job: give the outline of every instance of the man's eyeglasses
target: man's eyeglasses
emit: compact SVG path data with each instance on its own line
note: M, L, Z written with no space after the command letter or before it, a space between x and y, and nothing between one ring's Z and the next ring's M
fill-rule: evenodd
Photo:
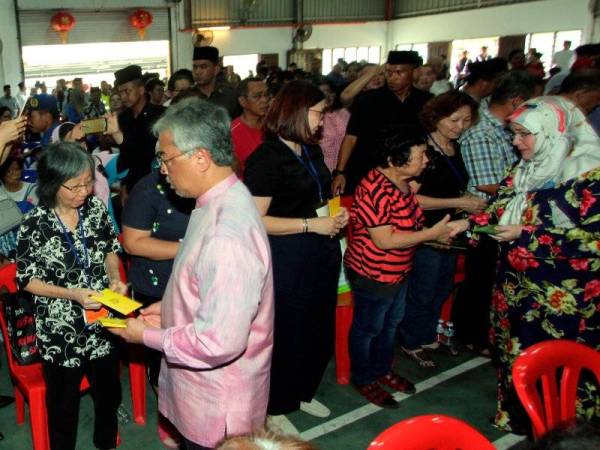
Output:
M95 182L91 181L85 184L84 184L72 186L68 186L64 184L60 185L72 193L83 193L87 192L91 190Z
M166 159L164 159L164 154L159 152L157 152L155 158L155 163L157 168L162 166L163 164L167 167L171 166L170 162L184 155L186 155L186 153L180 153L176 155Z

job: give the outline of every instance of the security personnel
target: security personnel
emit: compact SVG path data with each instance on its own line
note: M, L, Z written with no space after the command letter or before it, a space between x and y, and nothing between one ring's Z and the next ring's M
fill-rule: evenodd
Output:
M351 112L352 113L341 148L336 169L332 174L334 195L341 192L352 194L355 187L370 170L376 166L378 148L384 144L383 136L405 132L409 135L415 135L421 128L418 116L424 104L434 96L413 87L413 71L422 64L422 58L414 51L390 51L385 67L385 75L386 83L383 87L365 92L355 99Z
M195 47L193 54L193 73L196 89L200 97L212 103L225 108L229 113L231 119L238 117L242 112L241 107L238 102L237 93L233 87L226 83L217 81L217 76L221 69L221 65L219 61L219 50L211 46L206 46L202 47Z
M126 191L122 192L124 202L127 193L143 176L151 172L152 166L155 157L156 139L151 130L152 126L165 110L163 106L151 104L146 95L144 84L142 80L142 71L139 65L131 65L115 72L115 83L124 106L125 110L118 115L113 113L108 116L107 133L111 135L120 148L120 155L118 163L119 172L129 169L128 176L122 181Z

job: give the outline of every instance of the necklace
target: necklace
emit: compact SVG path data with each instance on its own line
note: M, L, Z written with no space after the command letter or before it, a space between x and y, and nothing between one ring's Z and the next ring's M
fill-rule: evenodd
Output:
M445 148L436 141L432 134L427 135L431 141L434 145L433 146L436 150L446 156L454 156L454 147L452 146L450 140Z

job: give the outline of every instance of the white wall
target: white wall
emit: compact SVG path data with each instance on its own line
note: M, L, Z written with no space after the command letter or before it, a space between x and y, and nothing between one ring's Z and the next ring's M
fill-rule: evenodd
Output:
M237 29L214 31L213 45L219 49L221 55L239 55L257 53L277 53L279 57L279 65L283 67L286 63L287 53L292 47L292 39L293 27L268 27ZM325 48L370 46L386 46L387 22L369 22L363 23L320 25L315 25L310 39L303 44L303 49ZM386 52L384 47L382 55Z
M0 0L0 85L11 84L13 95L18 92L17 84L22 81L20 50L17 37L17 28L14 23L16 19L15 14L14 5L12 0Z
M583 37L588 36L586 28L590 26L589 0L544 0L538 1L443 14L396 20L391 23L388 41L391 49L395 44L446 41L458 39L513 35L549 31L584 29Z

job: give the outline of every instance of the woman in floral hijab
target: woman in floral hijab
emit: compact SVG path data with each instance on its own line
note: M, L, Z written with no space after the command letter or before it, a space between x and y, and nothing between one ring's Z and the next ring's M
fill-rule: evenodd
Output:
M577 107L561 97L540 97L524 103L511 117L511 128L515 134L514 143L522 157L501 185L497 197L484 214L474 219L479 224L497 224L495 238L503 244L493 298L492 317L492 338L498 377L498 408L494 423L501 429L523 433L529 430L529 420L514 391L511 372L514 360L524 349L538 342L554 339L569 339L600 349L600 200L600 140ZM600 419L600 394L593 383L580 383L578 413L588 419Z

